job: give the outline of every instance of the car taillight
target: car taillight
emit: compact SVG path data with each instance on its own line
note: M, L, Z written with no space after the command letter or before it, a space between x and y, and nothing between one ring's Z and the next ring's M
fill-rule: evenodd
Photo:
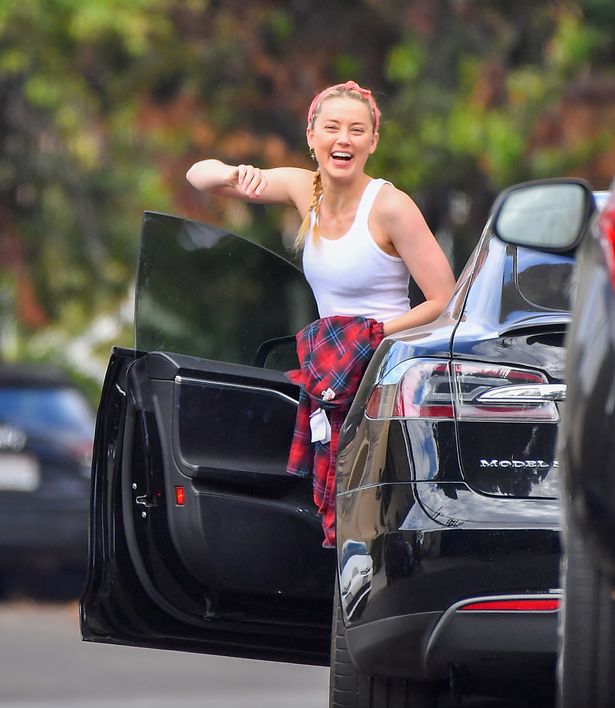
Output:
M454 375L456 412L459 420L482 419L512 420L545 422L558 420L558 413L554 401L562 399L565 388L560 385L550 385L544 375L540 372L499 365L470 362L453 362Z
M610 198L598 218L598 231L600 242L604 251L612 287L615 291L615 184L612 189Z
M390 371L374 389L366 407L366 416L376 419L399 418L450 418L454 417L452 392L449 365L447 361L427 359L416 359L401 363Z
M366 415L372 419L413 418L470 420L488 420L530 422L555 422L559 419L555 401L564 400L566 386L559 384L550 384L542 372L489 363L462 361L450 362L438 359L412 359L400 364L390 371L374 389L366 407Z
M375 388L367 404L366 413L369 417L377 419L388 418L450 418L454 416L451 382L448 362L439 360L415 359L396 366Z

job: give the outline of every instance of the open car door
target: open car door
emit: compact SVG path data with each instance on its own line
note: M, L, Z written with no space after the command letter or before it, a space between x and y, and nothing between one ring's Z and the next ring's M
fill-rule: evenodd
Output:
M94 457L88 579L81 602L81 631L85 640L328 665L335 554L322 548L321 523L312 501L311 479L292 478L285 470L296 415L298 391L283 372L297 367L294 333L317 316L312 296L300 270L279 256L231 233L180 218L148 212L144 215L135 307L135 350L113 349L98 411Z

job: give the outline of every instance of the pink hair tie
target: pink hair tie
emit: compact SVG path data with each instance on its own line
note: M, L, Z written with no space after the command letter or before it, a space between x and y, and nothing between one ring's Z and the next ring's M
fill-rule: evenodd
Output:
M315 96L310 105L307 118L308 126L311 126L316 113L322 102L328 95L337 90L357 91L368 103L372 112L374 123L374 132L378 132L380 119L380 112L370 90L363 88L354 81L347 81L347 82L334 85L323 90Z

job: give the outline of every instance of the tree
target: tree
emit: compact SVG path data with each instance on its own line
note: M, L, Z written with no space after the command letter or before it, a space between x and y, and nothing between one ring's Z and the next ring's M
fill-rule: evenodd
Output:
M373 89L384 112L379 149L370 162L371 174L387 177L416 197L441 240L451 243L457 271L477 239L496 192L507 184L536 177L578 174L603 187L610 178L615 148L611 131L615 109L614 39L615 13L610 0L555 0L532 3L486 0L360 0L350 8L345 0L314 5L303 0L186 0L180 4L170 0L4 0L0 12L0 250L5 268L0 278L0 346L14 355L34 357L61 352L96 319L117 311L131 287L136 261L141 211L150 208L226 225L282 251L280 234L291 234L298 224L287 211L204 198L183 179L187 166L204 155L271 166L288 163L310 166L305 144L305 110L313 95L327 84L353 78ZM106 359L109 341L101 342L101 361ZM132 344L128 328L119 341Z

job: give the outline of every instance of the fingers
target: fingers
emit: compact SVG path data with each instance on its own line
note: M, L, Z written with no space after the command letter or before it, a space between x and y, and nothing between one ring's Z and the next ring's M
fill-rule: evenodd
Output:
M254 198L260 196L263 192L267 185L267 180L260 169L251 165L246 165L242 164L237 166L237 176L236 189L249 198Z

